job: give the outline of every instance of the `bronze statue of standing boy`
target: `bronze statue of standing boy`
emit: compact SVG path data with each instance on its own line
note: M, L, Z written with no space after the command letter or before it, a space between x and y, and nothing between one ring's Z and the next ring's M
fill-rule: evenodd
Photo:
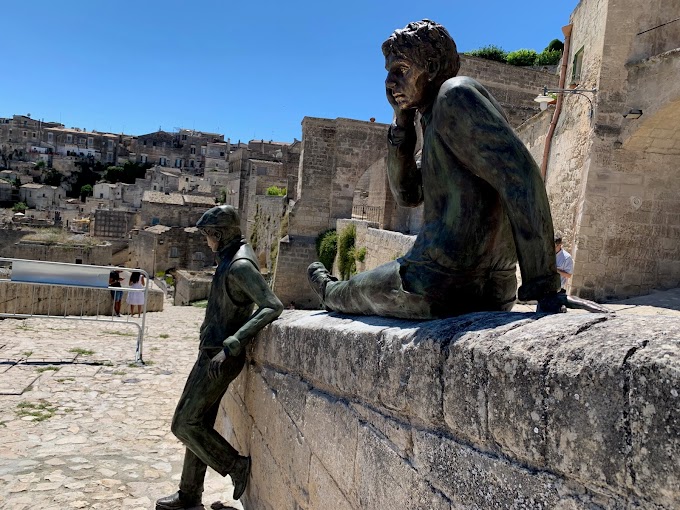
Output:
M172 431L186 447L183 469L178 493L156 500L156 510L172 510L189 509L201 505L204 479L207 465L223 476L230 475L234 485L233 499L239 499L245 490L250 471L251 458L242 456L213 428L221 400L231 381L237 377L245 363L245 346L256 333L277 318L283 310L283 305L270 289L261 274L253 250L242 238L238 213L233 207L224 205L210 209L197 221L197 226L206 237L209 246L218 256L219 262L213 278L204 321L200 329L199 356L187 380L172 421Z

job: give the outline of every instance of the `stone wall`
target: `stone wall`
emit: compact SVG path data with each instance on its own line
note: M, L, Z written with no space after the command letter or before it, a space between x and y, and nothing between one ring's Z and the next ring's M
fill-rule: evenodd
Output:
M248 239L252 246L257 256L261 271L267 273L272 272L278 255L278 246L282 233L281 225L282 221L285 216L287 199L281 196L255 195L253 201L255 208L255 213L250 231L251 233Z
M113 238L121 238L126 237L128 233L136 224L136 214L132 212L117 210L112 210L96 209L94 216L94 236L98 237Z
M539 112L539 105L532 100L542 91L544 86L555 88L558 84L558 78L557 74L531 68L519 67L470 56L462 55L459 75L471 77L482 83L503 107L507 114L511 125L517 127Z
M315 510L320 509L558 509L562 510L643 508L653 510L677 508L680 504L680 396L680 320L671 317L613 316L574 313L549 316L519 313L478 313L440 321L414 322L368 317L353 319L323 312L288 311L255 339L246 367L223 399L217 429L240 451L253 457L253 470L243 502L246 508Z
M6 257L13 258L54 262L77 263L93 265L107 265L111 263L112 259L112 252L110 243L95 246L58 244L49 244L39 241L29 241L23 240L7 247L4 251Z
M113 311L113 301L109 290L99 289L85 289L73 287L65 287L49 285L30 285L0 281L0 313L15 314L22 314L88 316L111 316ZM165 294L151 283L147 296L146 308L147 312L162 311ZM121 309L121 313L126 314L130 312L126 300L128 293L124 292Z
M568 57L567 84L571 80L574 54L583 49L583 66L580 77L574 82L582 89L598 88L593 98L594 114L590 120L590 103L580 96L566 97L552 145L546 184L556 229L562 231L576 263L570 292L583 297L602 300L646 294L653 288L668 288L680 285L680 185L676 176L680 160L680 135L675 127L680 121L680 82L674 78L680 70L680 44L674 36L675 30L658 29L655 36L639 35L642 31L670 20L675 10L667 3L656 0L648 5L633 1L582 0L572 15L572 48ZM622 115L632 109L641 109L644 113L640 119L626 119Z
M376 228L375 224L366 221L358 220L338 220L336 224L336 228L338 235L351 224L355 225L356 231L355 246L357 249L366 248L366 256L363 263L357 261L357 271L360 272L372 269L378 266L396 259L407 253L412 247L415 240L416 236L412 235L405 235L397 232ZM333 273L338 276L337 271Z
M336 219L351 218L354 189L359 179L373 163L385 156L387 125L346 119L322 119L305 117L302 124L303 136L302 149L298 170L297 194L289 214L287 239L279 244L279 251L274 279L274 291L286 306L293 303L300 307L318 307L318 299L306 281L306 271L309 264L317 259L314 239L322 232L335 226Z
M183 306L190 305L192 302L207 299L209 295L212 281L212 273L201 271L195 271L177 270L175 273L175 288L173 305L178 306Z

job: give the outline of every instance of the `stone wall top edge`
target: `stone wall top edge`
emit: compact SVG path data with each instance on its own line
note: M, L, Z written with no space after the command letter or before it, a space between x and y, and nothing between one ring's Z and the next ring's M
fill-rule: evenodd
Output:
M543 75L547 77L553 78L556 74L540 69L536 69L529 67L519 66L515 66L508 64L487 59L485 59L468 55L461 55L461 65L464 60L468 60L479 63L488 63L492 67L518 73L519 74L528 74L533 76L534 74Z

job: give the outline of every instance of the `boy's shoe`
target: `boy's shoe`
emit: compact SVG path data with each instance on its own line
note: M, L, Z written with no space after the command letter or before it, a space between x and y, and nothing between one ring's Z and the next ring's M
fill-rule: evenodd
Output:
M319 297L323 303L325 299L325 292L327 284L330 282L339 281L336 277L332 276L326 268L321 262L314 262L307 268L309 284Z
M180 489L179 491L169 496L157 500L155 508L157 510L179 510L200 509L204 508L202 504L200 496L194 496L184 493Z
M230 474L234 485L233 499L238 501L246 489L251 469L251 457L240 457L237 461L233 470Z

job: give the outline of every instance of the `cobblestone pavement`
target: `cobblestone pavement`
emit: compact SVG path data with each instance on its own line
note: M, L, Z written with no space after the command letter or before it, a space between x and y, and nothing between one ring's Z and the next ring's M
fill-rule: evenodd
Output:
M198 332L205 310L194 307L174 307L167 301L164 312L148 313L144 349L145 366L134 365L136 327L119 323L99 323L49 319L0 320L0 499L0 508L10 510L35 509L47 510L84 509L152 509L156 498L176 492L184 449L170 431L170 420L185 380L197 354ZM242 506L229 498L233 490L230 480L208 469L204 505L219 500L240 510Z
M144 350L145 367L133 364L137 329L127 324L37 319L0 321L0 509L15 510L31 509L62 510L74 508L118 510L150 510L156 498L175 492L180 475L183 449L170 430L171 415L196 354L198 330L206 310L194 307L174 307L167 301L164 312L148 313ZM680 288L608 305L619 314L680 314ZM208 470L204 503L222 500L224 504L242 510L242 506L228 497L232 491L230 480ZM531 311L532 307L521 305L515 311Z

